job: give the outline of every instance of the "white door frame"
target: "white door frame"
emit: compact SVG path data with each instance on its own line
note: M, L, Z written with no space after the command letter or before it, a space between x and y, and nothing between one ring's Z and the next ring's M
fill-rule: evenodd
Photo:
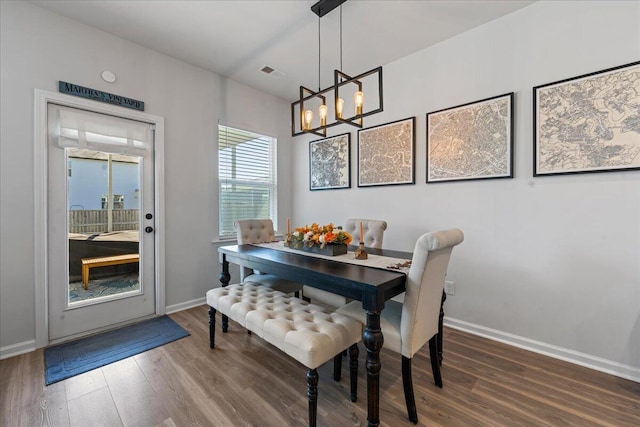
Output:
M48 304L47 215L47 104L51 102L61 105L89 110L94 112L112 115L148 123L155 125L154 155L155 237L155 301L156 315L166 314L165 280L164 207L164 118L142 112L69 95L38 89L34 89L34 162L35 166L34 187L34 262L35 284L35 344L37 349L49 345L48 320Z

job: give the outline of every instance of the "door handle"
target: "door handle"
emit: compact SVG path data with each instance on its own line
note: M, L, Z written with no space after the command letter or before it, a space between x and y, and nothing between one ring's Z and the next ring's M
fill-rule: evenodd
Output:
M146 228L145 226L145 231L146 233L150 233L154 231L153 227L149 226L147 226Z

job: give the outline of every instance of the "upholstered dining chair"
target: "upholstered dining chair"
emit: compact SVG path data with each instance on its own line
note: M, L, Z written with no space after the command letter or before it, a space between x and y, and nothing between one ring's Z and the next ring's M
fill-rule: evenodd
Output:
M238 244L266 243L275 241L275 235L273 223L271 219L245 219L243 220L236 220L234 224ZM244 267L240 267L240 278L241 282L258 282L271 288L288 294L293 292L297 297L302 289L301 284L284 279L272 274L266 274Z
M437 352L438 324L441 300L447 268L453 248L465 239L461 230L457 228L424 234L416 242L413 254L412 263L407 277L404 304L390 299L381 313L381 328L385 339L382 346L402 355L402 377L409 420L417 424L418 420L412 381L411 362L416 352L429 342L431 365L435 384L439 387L443 386ZM336 311L366 323L366 314L362 309L362 303L354 301Z
M362 222L364 238L363 240L366 247L375 248L382 248L383 236L387 226L387 222L382 220L360 219L352 219L346 220L343 230L349 232L353 238L352 245L357 245L360 239L360 224ZM341 307L350 301L345 297L309 286L304 285L302 291L304 298L314 303L334 308Z

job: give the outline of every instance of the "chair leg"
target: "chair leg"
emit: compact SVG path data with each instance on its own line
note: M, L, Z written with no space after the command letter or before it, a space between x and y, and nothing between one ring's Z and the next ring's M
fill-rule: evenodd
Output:
M333 379L336 381L340 381L341 377L342 361L342 353L339 354L335 356L334 357L334 364Z
M308 403L309 423L309 427L315 427L317 422L317 407L318 391L317 387L318 381L318 374L316 369L309 369L307 373L307 389Z
M438 335L435 335L429 340L430 356L433 376L435 384L442 389L443 385L440 369L440 363L438 357L438 345L437 343L438 339Z
M418 424L418 419L413 388L412 379L412 374L411 363L412 359L402 356L402 375L405 398L408 414L409 420L415 424Z
M443 357L443 327L444 307L444 303L446 300L446 294L443 289L440 310L439 318L438 323L437 346L437 350L439 365L442 365Z
M353 344L349 349L350 363L350 387L351 385L350 397L352 402L357 402L357 384L358 366L358 362L359 350L357 344Z
M210 305L209 310L209 332L210 344L210 348L214 348L215 346L215 318L216 310L212 307Z

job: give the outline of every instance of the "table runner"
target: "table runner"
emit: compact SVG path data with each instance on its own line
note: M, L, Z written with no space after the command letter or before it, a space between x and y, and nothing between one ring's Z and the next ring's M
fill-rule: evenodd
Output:
M362 260L355 258L355 252L349 252L343 255L331 256L293 249L286 247L282 241L277 242L263 243L255 243L251 245L272 249L314 257L326 259L339 262L347 263L369 267L400 272L408 275L411 260L377 255L368 253L368 259Z

